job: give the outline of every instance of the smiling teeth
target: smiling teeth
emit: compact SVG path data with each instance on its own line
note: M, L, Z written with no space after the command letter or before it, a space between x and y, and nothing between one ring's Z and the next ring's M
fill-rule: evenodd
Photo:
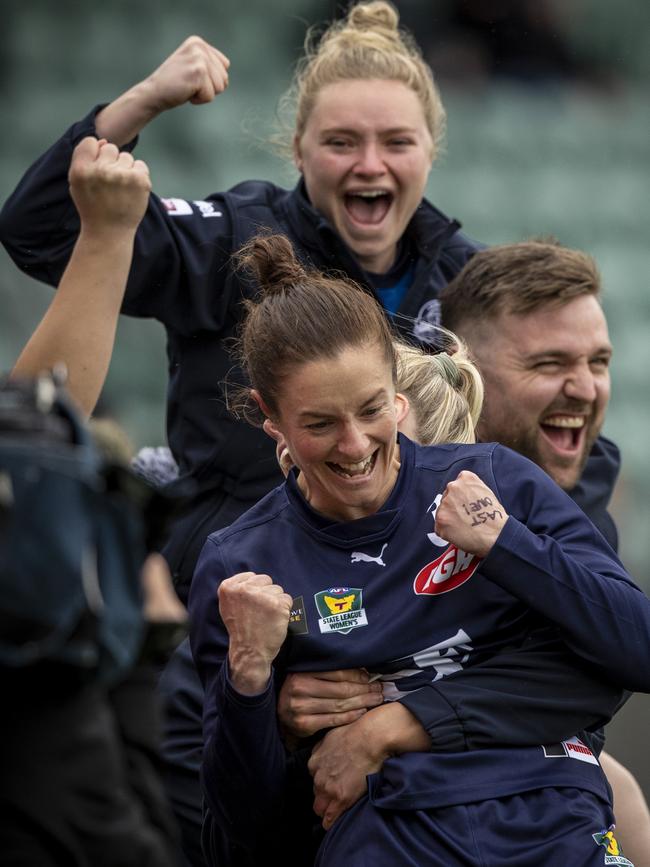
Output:
M549 426L563 428L580 428L584 426L586 420L581 416L555 416L544 419L543 424Z
M345 464L337 463L332 465L342 474L351 477L365 474L370 468L373 462L374 455L372 455L363 461Z

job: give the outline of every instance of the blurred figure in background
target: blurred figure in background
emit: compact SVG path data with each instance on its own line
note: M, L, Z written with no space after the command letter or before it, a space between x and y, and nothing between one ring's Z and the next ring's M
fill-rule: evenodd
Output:
M146 555L153 545L152 492L128 471L129 455L122 432L104 424L96 428L94 443L81 418L93 411L110 359L117 316L131 260L133 237L149 195L147 167L103 141L85 139L75 151L70 169L70 186L83 225L58 292L0 392L0 620L0 679L6 701L1 723L2 774L0 797L3 819L0 841L3 863L12 867L88 867L124 865L175 867L181 860L177 829L162 786L159 754L160 711L155 694L156 672L186 631L186 614L173 591L167 566L159 554ZM43 372L52 367L69 370L70 401L57 382Z

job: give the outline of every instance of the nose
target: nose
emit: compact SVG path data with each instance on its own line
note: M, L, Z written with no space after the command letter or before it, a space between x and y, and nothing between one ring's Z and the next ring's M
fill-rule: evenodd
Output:
M339 453L347 459L352 462L364 459L368 455L370 442L368 437L356 422L352 421L344 424L342 428L337 446Z
M358 174L363 175L375 176L383 174L385 170L384 162L378 145L374 142L365 142L360 148L357 161L355 165L355 170Z
M596 383L594 375L588 363L588 361L575 366L567 376L564 386L564 391L566 396L579 401L591 403L595 401L597 394Z

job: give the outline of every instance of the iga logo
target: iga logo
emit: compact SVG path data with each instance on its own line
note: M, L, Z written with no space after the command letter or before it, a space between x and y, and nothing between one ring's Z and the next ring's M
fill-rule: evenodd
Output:
M416 595L436 595L448 592L457 588L467 581L477 569L482 559L463 551L452 544L447 549L442 555L421 569L414 580L413 588Z

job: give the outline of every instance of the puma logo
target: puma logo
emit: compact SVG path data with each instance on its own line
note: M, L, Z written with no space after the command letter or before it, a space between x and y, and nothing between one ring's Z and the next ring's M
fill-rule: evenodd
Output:
M432 544L438 546L447 546L449 543L435 533L435 517L442 498L442 494L438 494L429 508L428 511L431 515L434 521L434 532L427 534L427 537Z
M374 557L363 552L353 552L351 555L351 563L364 562L373 562L383 567L386 565L382 558L384 551L389 543L384 543L378 556Z

